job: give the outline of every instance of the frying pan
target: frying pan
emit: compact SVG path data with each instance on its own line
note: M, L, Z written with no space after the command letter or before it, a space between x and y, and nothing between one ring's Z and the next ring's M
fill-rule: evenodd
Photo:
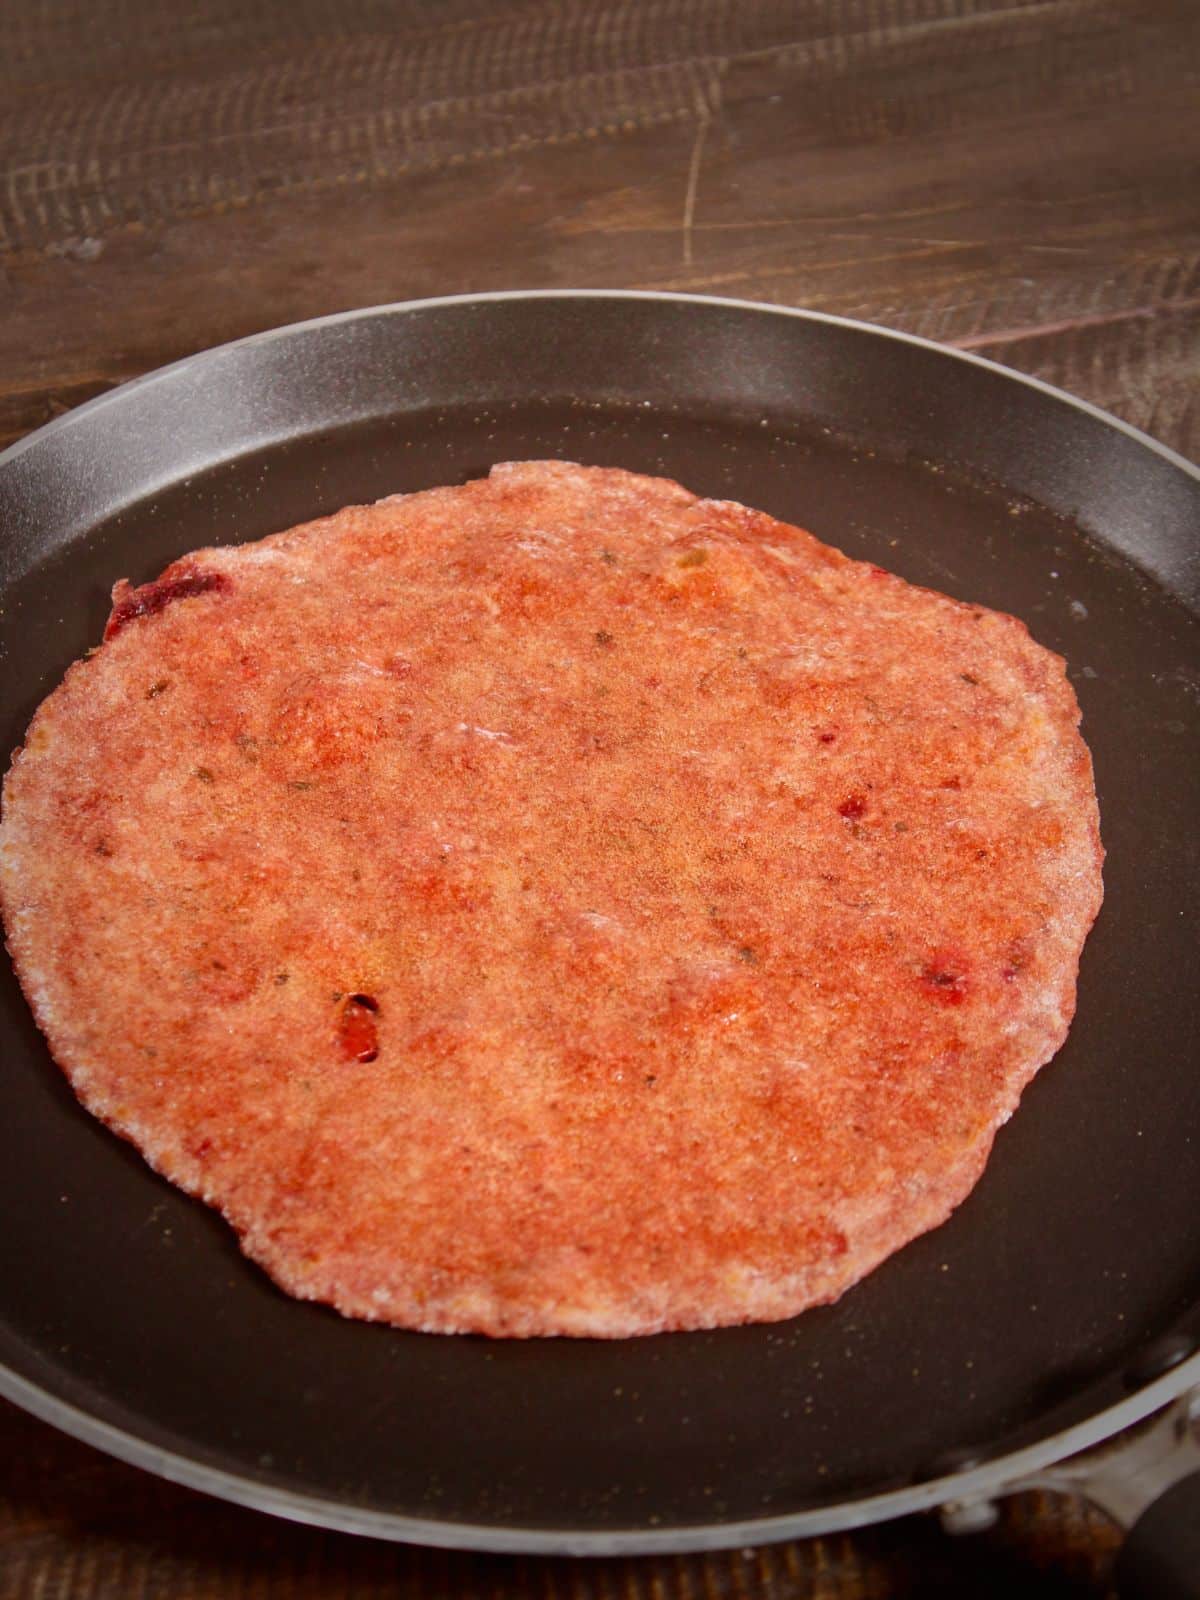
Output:
M698 493L741 499L921 583L1019 615L1070 664L1095 762L1106 846L1106 904L1083 956L1077 1017L1068 1044L1028 1090L975 1192L943 1227L912 1243L834 1305L785 1323L617 1342L443 1338L365 1325L287 1298L241 1257L224 1222L162 1181L74 1102L6 969L0 994L0 1391L54 1424L125 1459L203 1490L286 1516L384 1537L493 1550L587 1553L697 1549L829 1531L949 1503L961 1523L995 1494L1159 1411L1200 1381L1200 1084L1195 1058L1198 987L1189 977L1196 870L1200 474L1149 438L1048 386L920 340L825 316L680 295L549 292L428 301L326 317L200 354L81 407L0 455L1 737L16 747L37 703L100 635L114 578L144 581L191 547L257 537L352 502L482 475L494 460L554 456L675 476ZM1200 1476L1185 1477L1191 1428L1180 1403L1155 1432L1171 1462L1140 1475L1169 1490L1128 1543L1130 1593L1156 1558L1183 1594L1200 1514Z

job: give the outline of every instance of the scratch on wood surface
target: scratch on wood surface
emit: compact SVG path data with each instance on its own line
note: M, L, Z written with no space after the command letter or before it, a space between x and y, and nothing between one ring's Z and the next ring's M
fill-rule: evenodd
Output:
M981 239L955 239L906 233L880 234L877 228L882 219L891 224L922 213L899 210L885 212L822 214L699 222L693 216L691 233L733 234L821 228L823 237L851 239L882 238L921 242L979 244ZM656 220L659 212L636 191L628 188L579 205L571 216L555 221L559 231L567 235L594 232L598 226L607 234L678 232L679 223ZM949 210L962 211L961 207L929 208L925 214L944 213ZM1055 248L1024 245L1018 240L1017 248ZM873 224L860 228L852 226L857 222ZM830 231L831 226L842 231Z
M691 291L719 285L753 281L761 286L766 281L783 277L798 286L782 292L780 299L796 302L798 292L802 299L813 295L814 285L806 281L829 273L869 266L873 268L892 263L946 258L961 251L965 246L951 245L889 252L863 257L842 255L831 259L790 260L785 274L774 261L764 260L747 269L704 275L689 273L646 280L644 286L665 290Z
M851 242L870 242L913 244L938 248L977 249L986 247L983 239L970 237L957 238L885 232L873 228L832 230L821 225L821 239ZM683 227L686 235L770 232L800 228L812 233L823 219L794 218L714 222L689 222L686 206ZM604 231L611 234L624 233L654 234L675 231L674 225L635 221L624 223L606 223ZM685 239L684 263L689 265L692 258ZM1073 253L1086 254L1082 248L1063 247ZM1039 248L1018 243L1015 248Z
M1200 308L1200 297L1174 301L1166 301L1119 311L1091 313L1048 322L1001 329L946 341L958 349L971 349L1053 336L1091 327L1150 319L1160 315L1173 315Z
M762 275L759 270L746 269L698 276L690 274L676 277L669 277L661 280L648 277L638 282L637 287L673 290L693 290L749 281Z
M695 209L701 163L706 139L711 120L711 113L706 105L701 105L690 160L681 227L683 265L690 267L693 263L693 237Z

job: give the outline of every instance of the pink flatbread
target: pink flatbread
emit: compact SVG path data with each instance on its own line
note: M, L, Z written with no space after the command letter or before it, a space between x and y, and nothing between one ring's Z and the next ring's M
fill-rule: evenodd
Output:
M1027 1082L1063 1042L1073 1010L1078 954L1101 901L1101 852L1091 764L1063 666L1014 619L914 587L763 514L622 471L546 462L497 466L486 480L354 508L248 546L197 551L139 591L118 584L106 640L42 705L6 780L0 844L0 902L20 982L79 1099L173 1181L223 1211L249 1254L291 1293L411 1328L507 1335L628 1335L786 1317L835 1297L965 1198Z

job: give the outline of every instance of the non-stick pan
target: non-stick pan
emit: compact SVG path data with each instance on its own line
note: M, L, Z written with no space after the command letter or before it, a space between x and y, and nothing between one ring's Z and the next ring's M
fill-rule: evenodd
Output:
M1107 855L1105 907L1085 951L1070 1042L1028 1090L977 1189L946 1225L905 1248L835 1305L782 1324L618 1342L439 1338L361 1324L286 1297L241 1257L223 1221L152 1174L135 1152L82 1112L51 1060L9 971L3 974L0 1110L0 1389L19 1404L114 1454L202 1489L284 1515L386 1537L497 1550L600 1552L692 1549L831 1530L953 1501L950 1521L986 1514L982 1500L1158 1410L1200 1381L1200 1118L1195 941L1200 477L1183 460L1090 406L978 359L832 317L680 296L577 293L482 296L372 309L287 328L193 357L82 407L0 455L1 741L16 747L37 702L100 635L114 579L144 580L191 547L256 537L348 503L480 475L494 460L554 456L672 475L700 493L744 500L921 583L1016 614L1070 665L1096 767ZM1134 1510L1184 1472L1191 1427L1180 1405L1143 1443ZM1200 1524L1200 1476L1151 1511L1183 1583L1187 1530Z

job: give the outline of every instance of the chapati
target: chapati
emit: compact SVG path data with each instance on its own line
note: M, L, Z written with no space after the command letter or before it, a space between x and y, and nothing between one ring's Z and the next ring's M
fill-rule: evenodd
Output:
M164 1175L225 1214L248 1254L291 1293L360 1317L431 1331L610 1337L783 1318L834 1298L965 1199L1027 1082L1062 1044L1073 1012L1079 951L1101 902L1101 853L1092 769L1064 664L1011 617L916 587L765 514L626 471L536 461L495 467L487 479L351 508L252 544L197 550L139 589L118 584L105 640L42 703L4 784L0 894L9 947L31 1008L80 1100Z

